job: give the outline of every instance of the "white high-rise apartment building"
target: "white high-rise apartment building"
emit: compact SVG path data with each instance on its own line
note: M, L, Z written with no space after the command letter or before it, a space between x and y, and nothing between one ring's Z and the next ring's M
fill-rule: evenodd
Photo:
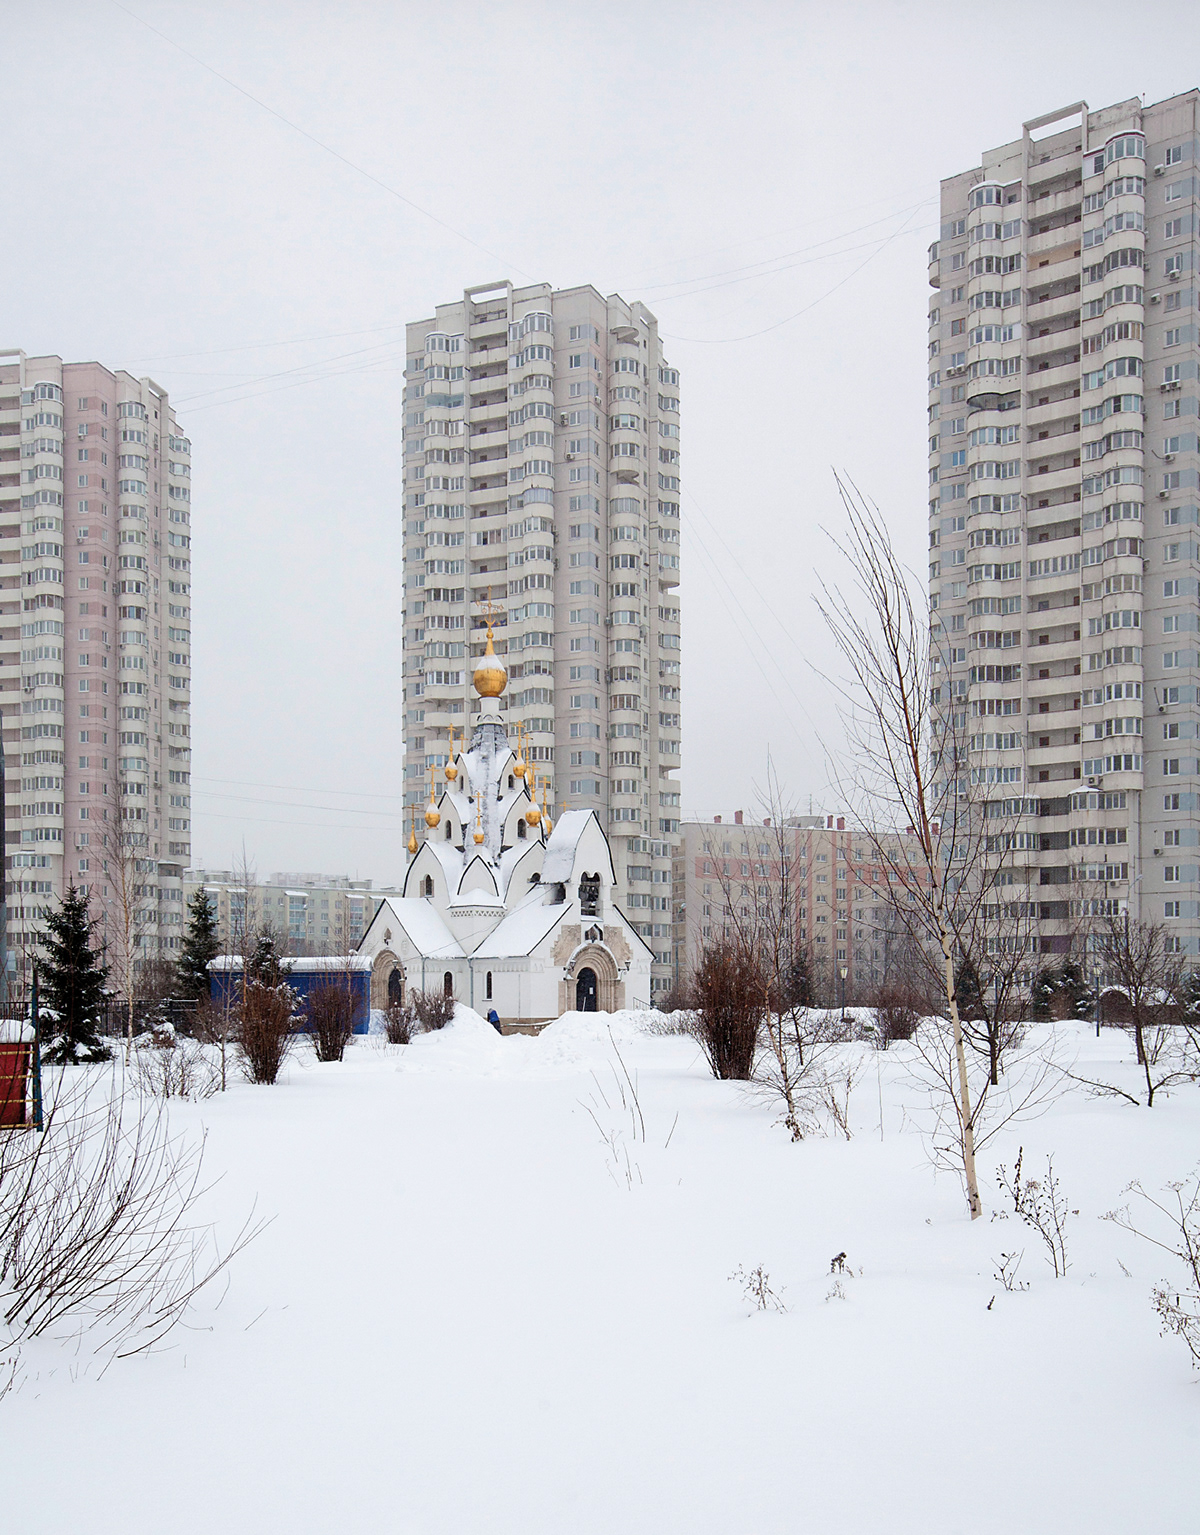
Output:
M68 885L86 886L102 919L113 897L111 833L121 828L136 859L139 949L145 958L173 957L184 925L182 872L190 861L190 635L191 617L190 442L181 434L163 388L93 362L73 363L14 350L0 353L0 633L0 706L6 767L6 848L10 964L20 970L46 910Z
M554 817L563 808L595 808L613 841L620 903L656 952L654 986L665 991L672 976L672 856L679 829L680 707L680 507L679 376L664 360L655 317L643 306L584 287L561 290L499 282L473 288L408 327L404 438L405 593L404 668L406 805L420 806L440 779L451 749L467 741L481 702L471 685L471 658L482 653L490 605L509 680L501 705L527 733L530 760Z
M1038 924L1037 949L1062 954L1077 946L1082 897L1167 925L1175 952L1200 952L1200 776L1197 687L1200 671L1197 260L1199 92L1192 91L1149 107L1134 98L1093 112L1083 102L1025 124L1021 138L984 154L981 164L941 183L941 238L930 250L930 587L934 635L943 662L931 679L934 699L970 737L970 773L1012 825Z

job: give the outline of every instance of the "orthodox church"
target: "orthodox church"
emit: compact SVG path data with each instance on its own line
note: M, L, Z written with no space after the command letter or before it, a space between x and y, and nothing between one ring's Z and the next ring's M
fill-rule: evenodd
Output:
M652 951L613 902L615 873L606 833L594 810L568 810L554 823L545 805L538 807L533 766L513 744L497 710L508 676L495 652L490 623L486 649L472 680L484 704L466 751L451 751L440 793L431 779L423 842L412 831L402 897L384 899L359 945L358 954L370 961L372 1008L403 1001L408 990L443 990L487 1016L494 1010L504 1031L529 1033L568 1010L601 1011L649 1005Z

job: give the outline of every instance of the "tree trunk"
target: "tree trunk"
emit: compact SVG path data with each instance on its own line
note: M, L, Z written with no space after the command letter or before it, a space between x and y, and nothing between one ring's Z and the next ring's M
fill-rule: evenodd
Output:
M950 934L944 923L940 921L939 925L944 964L945 990L951 1018L959 1091L959 1110L962 1128L962 1142L964 1173L971 1219L978 1219L982 1211L976 1176L974 1137L963 1035L957 1002Z
M995 1020L988 1023L989 1063L989 1078L991 1086L998 1086L999 1044L999 1024Z

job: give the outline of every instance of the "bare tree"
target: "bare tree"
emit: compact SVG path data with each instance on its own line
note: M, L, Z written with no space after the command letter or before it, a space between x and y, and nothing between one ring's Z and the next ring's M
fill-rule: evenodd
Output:
M1120 992L1128 1011L1128 1028L1133 1036L1137 1063L1143 1069L1147 1107L1152 1107L1157 1093L1177 1083L1196 1080L1198 1070L1192 1047L1191 1031L1182 1017L1187 977L1183 957L1168 948L1168 932L1163 924L1133 920L1127 911L1103 917L1091 939L1108 984ZM1121 1090L1105 1084L1107 1090L1128 1098Z
M119 997L125 1019L126 1065L130 1064L135 1028L135 1013L141 972L146 956L146 939L155 914L146 904L157 889L146 882L158 866L148 856L148 838L142 821L118 819L114 827L101 834L103 848L100 929L111 981ZM134 816L137 809L123 806L118 796L117 817ZM119 778L116 784L118 794L127 785Z
M873 807L866 826L890 826L905 833L906 859L891 855L887 839L878 835L876 852L904 898L894 907L922 949L932 944L939 955L955 1061L955 1102L963 1179L972 1220L982 1215L975 1162L975 1123L956 985L957 933L953 914L954 894L975 870L957 844L959 825L958 782L963 765L955 738L934 726L929 706L930 628L914 593L915 582L902 567L882 518L861 496L838 481L847 517L847 533L836 545L856 573L856 599L823 584L818 606L852 679L846 695L847 754L855 766L856 796Z

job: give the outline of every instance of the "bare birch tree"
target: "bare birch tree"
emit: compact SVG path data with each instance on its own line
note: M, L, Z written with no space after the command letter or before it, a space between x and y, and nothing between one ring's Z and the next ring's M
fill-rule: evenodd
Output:
M904 831L905 859L886 853L887 839L880 836L878 852L901 897L897 908L923 945L932 944L939 953L943 987L951 1027L956 1086L954 1098L960 1136L962 1171L972 1220L982 1213L975 1162L975 1123L956 985L956 944L951 879L961 882L966 872L956 854L958 779L963 766L955 736L935 728L929 707L930 633L922 602L914 594L914 582L899 561L882 518L856 491L837 481L847 518L847 531L835 544L855 572L856 593L848 596L822 582L818 605L835 645L850 673L846 692L847 758L854 763L857 794L873 807L866 824Z

